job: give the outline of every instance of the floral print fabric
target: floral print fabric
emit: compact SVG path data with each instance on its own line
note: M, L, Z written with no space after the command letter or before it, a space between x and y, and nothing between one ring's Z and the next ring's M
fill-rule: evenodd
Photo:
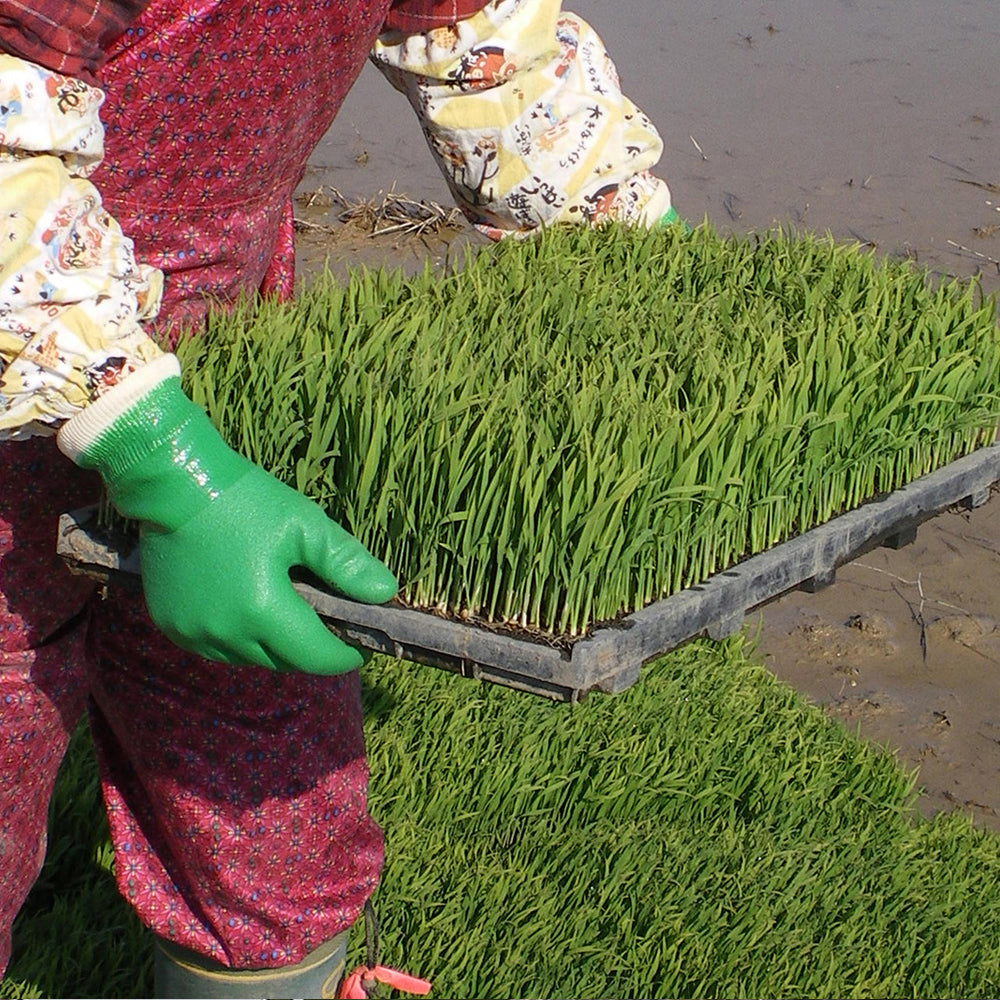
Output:
M200 323L210 300L229 301L243 289L289 295L294 281L292 196L308 154L328 127L387 11L382 3L314 39L295 29L267 31L264 58L253 45L255 25L294 21L309 4L274 8L256 0L238 15L227 2L208 3L178 22L178 5L160 0L117 40L103 74L108 97L103 113L113 154L102 165L101 90L5 55L0 58L0 214L5 238L0 257L0 439L49 432L160 353L140 325L157 313L161 295L160 271L167 275L163 324L176 331ZM615 68L598 36L581 18L562 12L559 0L496 0L465 20L417 34L382 33L371 58L410 100L457 202L478 229L492 238L529 231L544 223L616 220L653 226L670 211L670 189L650 172L663 147L650 121L622 94ZM398 6L397 16L419 17L420 3ZM350 60L327 58L330 47L353 52ZM172 44L185 34L184 23L191 47Z
M671 209L669 187L649 172L662 154L662 142L649 120L622 94L616 69L599 37L583 19L562 10L560 0L498 0L463 22L419 35L381 34L371 57L397 89L406 94L422 122L425 135L458 204L476 228L493 239L554 223L595 223L609 219L655 226Z
M86 579L71 577L53 554L58 513L97 499L99 483L64 459L50 439L0 443L0 881L0 966L6 961L11 922L37 872L43 851L48 796L66 740L88 699L121 890L153 932L235 968L268 968L293 963L352 924L378 880L382 862L382 833L368 814L359 675L319 678L214 664L181 651L160 635L145 614L140 596L113 586L103 601ZM134 243L137 267L155 267L165 274L160 319L166 324L203 312L207 296L223 300L264 285L276 293L291 287L291 193L314 142L321 136L365 59L388 5L348 0L303 0L289 5L228 0L156 0L116 44L103 73L106 157L89 177ZM38 366L37 379L56 378L53 368Z
M358 673L325 678L209 663L174 647L148 621L139 595L112 587L103 600L90 580L69 573L52 546L60 511L94 501L100 486L95 475L75 468L46 438L0 445L0 704L0 972L9 958L11 925L44 858L48 799L67 741L88 700L121 891L155 933L237 968L264 968L293 963L353 923L377 883L382 863L382 833L366 811L367 786Z
M57 75L10 56L0 55L0 416L0 439L51 431L124 377L161 353L141 328L141 321L154 314L159 305L161 274L135 261L132 243L103 207L98 191L88 179L103 155L103 134L99 117L103 93L78 81Z

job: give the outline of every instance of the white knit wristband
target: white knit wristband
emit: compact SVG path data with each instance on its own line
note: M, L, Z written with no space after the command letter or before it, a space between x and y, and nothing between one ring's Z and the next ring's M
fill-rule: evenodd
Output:
M180 377L180 365L174 354L164 354L139 369L66 422L58 432L57 443L61 451L74 462L127 410L156 386L171 377Z

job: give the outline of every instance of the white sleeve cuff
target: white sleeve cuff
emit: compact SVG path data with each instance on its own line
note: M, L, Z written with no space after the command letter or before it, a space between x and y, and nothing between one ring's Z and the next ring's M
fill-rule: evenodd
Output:
M137 401L162 382L172 377L180 377L180 366L175 354L164 354L140 368L121 383L105 393L66 422L57 434L57 444L61 451L74 462L127 410Z

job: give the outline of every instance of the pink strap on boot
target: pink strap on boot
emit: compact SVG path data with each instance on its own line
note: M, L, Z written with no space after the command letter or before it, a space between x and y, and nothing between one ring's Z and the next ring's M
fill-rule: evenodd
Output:
M432 985L429 981L380 965L376 965L372 968L360 965L344 979L338 992L338 1000L367 1000L376 983L382 983L403 992L422 996L428 994Z

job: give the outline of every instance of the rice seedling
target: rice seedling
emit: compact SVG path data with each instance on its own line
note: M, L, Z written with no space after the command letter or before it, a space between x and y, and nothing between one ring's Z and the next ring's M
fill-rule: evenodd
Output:
M693 643L651 665L642 685L615 697L560 707L492 685L474 685L450 675L377 658L366 675L369 752L373 778L371 807L387 832L387 870L376 899L384 930L383 945L402 963L434 971L436 995L468 997L985 996L999 986L1000 966L993 943L1000 919L984 907L999 894L1000 841L956 814L925 822L915 818L913 780L889 756L854 739L746 656L744 641Z
M458 275L358 273L347 284L322 283L285 307L268 302L213 317L208 336L180 345L190 389L235 446L317 499L396 569L410 603L571 633L657 598L992 440L998 411L996 304L971 285L930 285L923 274L808 236L729 242L703 228L692 234L562 231L481 253ZM1000 842L957 815L922 823L914 814L913 781L888 756L857 741L747 658L742 641L691 644L648 667L643 685L612 698L563 706L376 656L363 673L374 814L387 830L387 869L378 894L385 960L434 977L436 996L995 996L999 987ZM14 960L0 996L144 996L151 987L149 942L111 884L109 849L85 733L80 730L60 779L48 868L17 923Z
M549 231L533 242L509 242L475 255L458 273L360 271L343 284L322 280L289 305L264 303L213 316L208 334L180 345L190 390L234 446L319 502L390 565L402 581L402 601L450 614L571 636L701 581L713 573L992 441L1000 408L1000 351L995 302L972 283L931 284L924 273L815 236L780 234L745 240L721 238L705 225L688 235L620 229Z
M373 814L386 830L386 868L374 900L380 917L383 961L431 976L437 997L720 997L724 996L991 997L1000 989L1000 841L958 814L922 821L915 813L913 779L887 754L857 740L754 662L744 641L695 642L651 664L641 687L576 705L559 704L378 656L362 671ZM80 730L60 779L48 868L17 924L14 960L0 996L145 996L151 989L150 942L114 889L107 867L108 845L85 730ZM363 959L362 934L352 941L352 961Z

